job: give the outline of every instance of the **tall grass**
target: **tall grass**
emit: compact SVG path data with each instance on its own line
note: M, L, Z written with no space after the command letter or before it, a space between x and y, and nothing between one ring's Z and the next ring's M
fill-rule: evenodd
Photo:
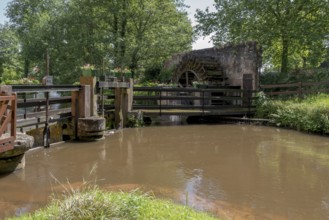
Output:
M15 219L33 220L38 219L58 219L77 220L110 219L121 220L125 219L129 220L140 219L159 219L174 220L181 219L210 220L216 219L204 213L197 212L185 206L176 205L168 201L158 200L152 197L137 191L129 193L108 192L100 190L95 187L84 190L73 190L68 197L60 199L54 199L50 205L43 209L31 214L16 218Z
M312 95L308 96L303 99L294 98L286 101L280 100L272 100L267 97L263 94L259 94L256 113L256 117L267 118L274 124L281 127L285 127L295 129L301 131L323 134L329 134L329 94L322 94Z

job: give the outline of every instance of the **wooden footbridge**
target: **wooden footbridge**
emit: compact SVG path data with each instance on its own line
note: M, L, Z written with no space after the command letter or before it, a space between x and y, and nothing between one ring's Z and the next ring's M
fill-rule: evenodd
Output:
M131 87L129 92L125 94L120 93L120 88L113 85L113 83L104 82L99 84L101 91L100 97L102 104L100 108L107 112L113 111L119 107L115 100L115 98L123 95L132 101L128 111L142 111L145 116L166 115L204 116L210 115L215 116L242 116L254 114L255 109L254 102L255 97L254 95L255 91L247 90L243 90L237 87L230 86L218 88L190 88L168 87ZM127 89L129 86L127 83Z
M221 116L228 115L251 115L254 113L255 109L253 105L253 100L252 91L247 91L231 87L224 87L216 89L186 88L147 87L134 87L133 105L133 109L143 111L145 115L175 115L196 116L217 115Z
M161 115L207 116L249 116L255 114L255 100L256 98L254 90L244 90L238 87L230 86L223 86L219 88L203 88L157 87L133 87L132 82L100 82L96 86L96 79L94 82L89 85L74 86L70 85L54 85L50 86L34 85L11 85L12 93L4 93L0 91L0 152L12 148L16 129L24 132L34 128L42 128L48 123L56 123L59 121L74 120L77 114L86 114L84 107L92 104L78 104L76 100L82 98L88 102L95 102L95 113L91 115L111 113L117 112L118 109L126 109L126 111L142 111L146 117ZM328 92L328 88L329 82L320 82L316 83L300 83L260 86L260 90L270 95L293 95L301 97L305 94L321 92ZM127 99L127 104L117 101ZM51 95L54 91L58 95L54 97ZM96 94L86 91L93 91L97 92L98 100ZM87 100L87 96L92 97ZM93 96L95 101L91 101Z

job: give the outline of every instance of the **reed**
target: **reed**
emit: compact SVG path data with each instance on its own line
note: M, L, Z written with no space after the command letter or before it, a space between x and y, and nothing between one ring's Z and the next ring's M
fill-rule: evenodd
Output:
M143 194L139 191L134 191L129 193L117 192L111 192L103 191L95 187L88 187L87 189L81 190L66 190L70 193L63 198L57 199L53 199L50 205L34 213L12 219L22 219L26 220L43 219L65 219L69 220L84 219L114 219L118 220L125 219L160 219L173 220L182 219L211 220L215 218L205 213L195 211L188 207L175 204L169 201L155 199L155 198L149 195Z
M266 118L271 120L271 123L277 126L290 128L302 131L321 134L329 134L329 94L322 94L312 95L308 96L303 99L296 98L288 100L272 100L261 94L258 96L260 97L257 104L256 117Z

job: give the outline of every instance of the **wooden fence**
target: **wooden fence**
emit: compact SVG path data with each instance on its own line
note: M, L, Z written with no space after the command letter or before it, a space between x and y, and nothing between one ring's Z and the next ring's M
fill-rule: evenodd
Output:
M62 85L43 86L39 85L13 85L12 90L17 93L18 100L17 101L17 128L20 128L22 132L25 128L32 127L43 127L47 122L54 122L60 120L66 119L71 117L71 105L72 99L71 92L80 90L80 86Z
M0 153L14 148L14 143L16 136L16 95L15 93L13 94L0 94ZM8 131L9 131L9 135L5 136L3 134Z
M260 87L260 91L262 91L267 95L274 97L292 96L296 96L303 97L304 95L318 93L325 93L329 92L329 82L298 82L296 83L283 84L267 85L261 85Z

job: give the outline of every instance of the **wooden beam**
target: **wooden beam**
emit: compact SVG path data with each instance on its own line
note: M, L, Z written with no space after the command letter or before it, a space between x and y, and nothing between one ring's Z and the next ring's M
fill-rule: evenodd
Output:
M2 123L0 127L0 135L2 135L7 129L7 127L10 121L11 121L11 117L12 113L10 110L7 116L5 116L5 120L3 121L2 122ZM16 122L15 120L14 124Z
M10 100L7 100L0 102L1 103L0 110L0 120L5 113L6 113L9 101Z
M13 137L7 137L9 138L4 138L0 139L0 153L10 150L14 148L14 144L15 138Z

